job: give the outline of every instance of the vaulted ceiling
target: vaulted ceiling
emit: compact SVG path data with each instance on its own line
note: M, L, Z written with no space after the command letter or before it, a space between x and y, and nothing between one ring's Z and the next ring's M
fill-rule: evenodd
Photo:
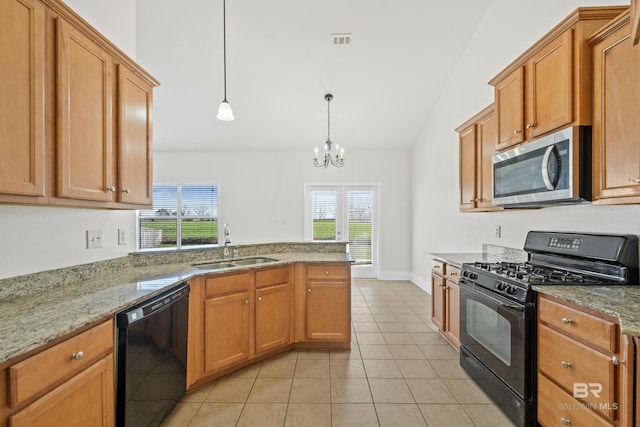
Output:
M218 106L223 97L222 0L137 0L137 60L162 83L154 93L154 144L157 151L311 151L325 141L327 133L327 104L323 96L329 92L335 96L331 104L331 139L347 149L411 149L434 103L491 0L227 0L227 94L236 118L233 122L221 122L215 118ZM333 46L332 33L352 33L351 45Z

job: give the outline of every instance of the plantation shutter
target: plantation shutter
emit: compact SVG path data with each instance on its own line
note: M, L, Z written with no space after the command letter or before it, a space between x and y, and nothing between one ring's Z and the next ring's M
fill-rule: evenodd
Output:
M372 260L372 228L373 220L372 215L373 195L372 191L347 191L347 216L349 236L349 251L357 264L371 264Z
M336 240L336 219L337 195L337 191L312 191L311 196L311 205L313 226L312 229L312 238L314 241L319 240Z

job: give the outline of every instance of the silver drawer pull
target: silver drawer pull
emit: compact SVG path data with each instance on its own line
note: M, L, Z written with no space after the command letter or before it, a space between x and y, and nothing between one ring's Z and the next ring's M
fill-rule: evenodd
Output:
M572 364L570 362L562 361L561 364L562 367L566 369L572 366Z
M625 364L625 362L624 360L620 360L616 357L618 356L613 356L612 359L612 364L618 366L620 364Z
M568 325L572 323L572 320L568 318L563 317L562 319L562 323L566 325Z
M564 425L570 425L571 423L572 422L568 419L563 417L561 419L561 423Z
M82 351L78 351L80 352L73 353L70 358L76 361L80 361L83 358L84 354Z

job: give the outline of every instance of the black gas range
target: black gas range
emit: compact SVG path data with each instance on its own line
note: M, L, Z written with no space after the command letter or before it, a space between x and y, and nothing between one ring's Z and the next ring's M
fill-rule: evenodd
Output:
M536 320L535 293L531 286L559 285L576 286L640 285L638 266L639 260L638 237L634 235L625 235L531 231L527 236L524 247L528 257L526 262L516 263L499 261L463 264L459 281L460 291L460 364L478 384L519 427L535 425Z

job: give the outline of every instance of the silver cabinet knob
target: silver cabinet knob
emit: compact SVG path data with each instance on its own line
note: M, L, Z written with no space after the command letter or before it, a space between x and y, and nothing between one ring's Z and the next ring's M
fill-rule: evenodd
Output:
M244 304L247 305L249 304L249 300L248 299L244 301Z
M76 361L80 361L83 358L84 354L82 351L78 351L80 352L73 353L70 358Z
M518 135L521 134L522 131L519 129L515 130L514 131L514 135Z
M568 419L563 417L561 419L561 423L564 425L570 425L571 423L572 422Z
M258 297L257 301L258 299L258 302L260 302L262 301L262 297Z
M311 293L312 289L311 291L311 288L308 288L307 291L309 293Z
M563 317L562 319L562 323L566 325L568 325L572 323L572 320L568 318Z
M327 269L327 271L325 271L325 275L328 275L326 276L330 275L330 273Z
M636 183L640 183L640 177L635 177L637 178L630 178L630 181Z
M566 369L572 366L573 365L569 362L563 361L561 361L561 366Z
M116 188L113 186L109 186L105 189L107 189L107 191L114 192L116 191Z
M129 194L130 192L130 190L128 189L123 189L122 192L126 194Z
M618 366L620 364L625 364L625 362L624 360L620 360L616 357L618 356L613 356L612 359L612 364Z
M535 127L534 123L528 123L526 127L527 129L531 129Z

